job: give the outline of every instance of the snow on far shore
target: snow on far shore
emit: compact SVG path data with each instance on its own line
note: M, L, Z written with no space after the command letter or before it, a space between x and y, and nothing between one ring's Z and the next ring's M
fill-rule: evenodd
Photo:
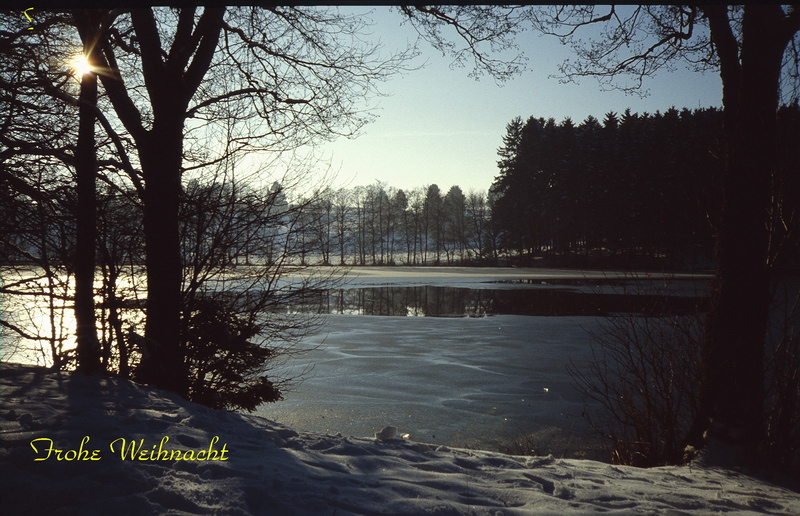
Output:
M179 514L260 515L439 515L652 514L800 514L800 495L732 471L690 467L631 468L584 460L510 456L492 452L451 448L396 439L382 440L298 432L263 418L205 408L160 391L122 380L86 377L17 364L0 363L0 513L7 515ZM137 450L137 459L131 458L131 442Z
M353 266L343 269L346 273L346 285L350 287L427 285L460 286L467 285L471 288L501 288L500 282L507 282L536 280L543 284L554 283L564 280L624 281L647 280L666 282L693 281L707 279L713 277L707 272L671 272L667 273L636 271L587 270L540 267L470 267L448 266ZM312 268L300 274L305 274L318 269ZM513 288L524 288L525 285L516 284Z

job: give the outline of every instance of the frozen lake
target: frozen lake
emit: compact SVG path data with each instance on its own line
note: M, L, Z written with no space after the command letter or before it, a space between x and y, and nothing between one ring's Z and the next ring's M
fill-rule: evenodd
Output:
M436 312L437 317L363 315L351 306L346 310L332 309L322 316L327 328L305 342L315 349L290 362L289 375L311 368L303 382L285 394L285 401L260 407L258 414L299 429L366 437L392 423L414 440L463 447L501 449L528 433L537 445L555 454L568 447L571 451L591 444L592 431L583 415L584 401L574 387L565 367L570 360L579 368L586 365L590 357L588 330L595 328L605 319L594 311L549 315L480 314L458 313L460 303L446 302L456 313ZM585 298L584 305L596 296L614 297L639 285L663 286L664 278L546 269L421 268L358 268L351 273L350 287L355 290L412 288L451 288L467 297L486 290L539 291L528 300L551 300L553 290ZM682 298L702 293L706 276L671 277L669 290ZM417 305L405 307L393 300L390 313L431 315Z
M708 275L660 275L530 268L379 267L352 268L342 289L323 291L308 305L286 308L291 311L318 313L326 327L302 343L309 350L273 372L278 377L301 376L303 380L285 393L285 401L259 407L257 413L300 430L367 437L391 423L418 441L462 447L502 450L529 433L541 451L554 454L589 447L593 433L582 413L585 405L565 367L571 362L579 369L589 363L591 338L587 333L615 313L686 313L694 308L697 295L706 295ZM41 354L23 352L14 355L13 360L38 364ZM71 310L64 312L63 332L75 332ZM666 300L648 295L667 286L670 296Z

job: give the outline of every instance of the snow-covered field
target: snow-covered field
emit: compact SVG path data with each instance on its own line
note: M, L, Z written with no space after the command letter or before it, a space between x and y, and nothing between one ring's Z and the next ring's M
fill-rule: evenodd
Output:
M358 438L300 432L259 417L212 410L178 399L173 395L120 380L83 377L68 373L53 373L37 367L0 363L0 433L0 513L7 515L157 515L165 514L274 515L475 515L658 514L800 514L800 495L739 473L696 466L639 469L583 460L514 456L393 439ZM132 458L131 443L140 449Z

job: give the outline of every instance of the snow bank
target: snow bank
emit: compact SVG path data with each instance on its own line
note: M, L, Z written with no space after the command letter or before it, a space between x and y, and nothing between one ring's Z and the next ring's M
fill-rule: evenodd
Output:
M559 460L552 457L523 457L410 442L301 433L262 418L207 409L163 392L116 379L89 378L16 364L0 364L0 431L3 437L0 447L0 512L5 515L68 514L181 514L350 515L487 514L491 515L570 514L800 514L798 494L734 472L687 467L665 467L646 470L578 460Z

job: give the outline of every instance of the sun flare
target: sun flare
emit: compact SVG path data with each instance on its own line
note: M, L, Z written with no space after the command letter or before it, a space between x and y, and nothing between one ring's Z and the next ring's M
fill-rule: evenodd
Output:
M91 73L93 70L92 66L89 63L85 55L79 54L72 61L71 65L74 70L80 75Z

